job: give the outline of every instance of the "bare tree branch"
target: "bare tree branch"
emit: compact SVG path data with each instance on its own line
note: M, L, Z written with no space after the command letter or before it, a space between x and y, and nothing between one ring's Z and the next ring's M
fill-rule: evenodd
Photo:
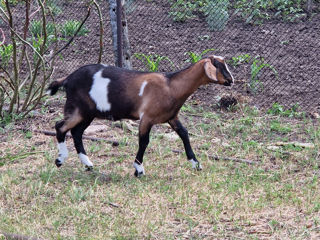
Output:
M2 41L0 42L0 46L4 44L5 40L5 35L1 27L0 30L2 37Z
M100 42L99 40L100 45L100 49L99 54L98 63L101 63L102 59L103 49L103 20L101 11L100 7L96 1L94 0L93 1L93 2L97 9L99 17L100 31Z

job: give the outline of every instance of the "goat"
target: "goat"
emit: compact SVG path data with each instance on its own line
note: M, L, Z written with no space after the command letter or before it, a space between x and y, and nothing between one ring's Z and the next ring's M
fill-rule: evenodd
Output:
M81 67L65 78L52 82L48 88L48 94L54 95L60 87L64 86L67 98L64 108L64 120L58 121L55 125L59 154L55 162L56 166L60 167L68 157L68 151L65 142L65 135L70 129L76 150L81 161L89 171L94 166L89 159L83 146L82 137L83 133L95 118L114 120L127 119L140 120L139 129L139 148L133 165L135 169L134 176L139 177L145 174L143 163L143 157L149 141L149 134L153 125L167 122L178 135L182 139L187 157L194 169L201 170L202 166L195 156L190 144L188 132L179 120L178 115L179 110L190 95L200 86L210 83L214 83L229 86L235 81L223 57L211 55L182 70L170 73L154 73L129 70L101 64L94 64Z

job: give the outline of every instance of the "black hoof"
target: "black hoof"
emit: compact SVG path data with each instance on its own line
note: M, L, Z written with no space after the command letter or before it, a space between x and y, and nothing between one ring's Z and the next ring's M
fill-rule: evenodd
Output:
M55 162L55 164L58 168L62 166L62 164L59 159L56 159Z
M200 163L198 163L196 167L197 172L198 171L202 171L202 167Z
M93 166L85 166L87 172L88 171L93 171Z
M134 176L139 178L144 175L143 172L139 172L136 170L135 169Z

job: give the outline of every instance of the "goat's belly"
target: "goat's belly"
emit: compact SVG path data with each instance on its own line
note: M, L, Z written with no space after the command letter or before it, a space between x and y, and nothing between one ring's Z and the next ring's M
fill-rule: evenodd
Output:
M107 112L97 111L96 116L97 118L110 120L111 121L115 121L119 120L124 119L138 120L138 118L129 113L123 112L115 112L109 111Z

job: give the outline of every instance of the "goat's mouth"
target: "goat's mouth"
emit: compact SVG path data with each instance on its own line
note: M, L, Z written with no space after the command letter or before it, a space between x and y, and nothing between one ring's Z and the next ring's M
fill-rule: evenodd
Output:
M231 86L233 82L231 81L225 81L223 85L226 86Z

